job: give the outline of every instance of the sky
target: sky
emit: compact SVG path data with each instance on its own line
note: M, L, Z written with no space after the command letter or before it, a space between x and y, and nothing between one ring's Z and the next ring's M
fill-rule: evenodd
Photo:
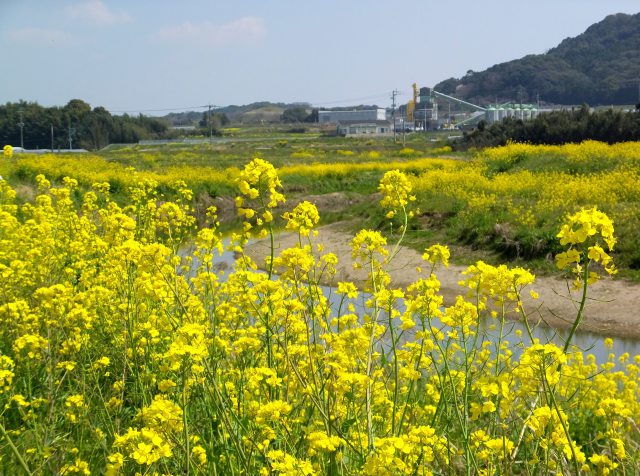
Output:
M372 0L235 0L0 0L0 104L24 100L47 106L63 106L74 97L116 113L126 112L160 116L172 110L192 110L210 104L216 106L241 105L259 101L306 102L319 107L366 104L391 105L391 91L399 90L398 102L406 102L411 97L411 83L428 87L450 77L462 77L468 70L481 71L496 64L531 54L543 53L568 37L573 37L612 13L640 13L639 0L406 0L399 2Z

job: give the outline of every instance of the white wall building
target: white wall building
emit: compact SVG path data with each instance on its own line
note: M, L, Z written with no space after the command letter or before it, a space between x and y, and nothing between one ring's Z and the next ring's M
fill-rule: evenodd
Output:
M382 120L359 121L340 121L337 125L337 134L344 136L353 136L365 134L386 135L390 134L393 132L390 121Z
M319 124L336 124L348 121L370 122L371 121L386 121L386 111L382 108L376 108L378 109L364 110L340 111L319 111Z

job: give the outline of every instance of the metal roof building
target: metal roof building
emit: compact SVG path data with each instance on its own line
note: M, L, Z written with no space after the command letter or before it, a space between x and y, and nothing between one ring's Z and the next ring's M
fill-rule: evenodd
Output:
M376 121L382 121L386 120L386 110L382 108L376 108L378 109L364 110L338 111L319 111L319 124L326 124L331 123L335 124L346 121L359 121L363 122Z
M373 120L367 121L347 120L338 122L337 127L337 134L345 136L368 134L384 135L392 133L392 127L390 122L385 120Z

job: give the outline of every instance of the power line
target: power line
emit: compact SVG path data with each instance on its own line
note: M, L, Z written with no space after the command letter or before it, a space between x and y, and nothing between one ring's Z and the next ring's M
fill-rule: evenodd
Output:
M379 94L368 96L359 97L328 101L320 102L316 102L310 103L314 106L318 106L334 104L349 102L366 100L371 99L387 98L388 92Z

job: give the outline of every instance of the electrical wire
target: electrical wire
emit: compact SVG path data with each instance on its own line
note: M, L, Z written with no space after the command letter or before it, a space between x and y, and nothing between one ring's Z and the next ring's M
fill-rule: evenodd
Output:
M370 99L389 98L389 93L380 93L382 94L352 98L345 99L320 102L313 102L312 105L314 106L318 106L350 102L366 100Z
M176 107L172 108L150 109L146 109L124 110L110 110L109 113L132 113L155 112L161 112L180 111L207 108L210 106L208 104L203 106L196 106ZM210 107L214 107L218 108L218 106L212 106Z

